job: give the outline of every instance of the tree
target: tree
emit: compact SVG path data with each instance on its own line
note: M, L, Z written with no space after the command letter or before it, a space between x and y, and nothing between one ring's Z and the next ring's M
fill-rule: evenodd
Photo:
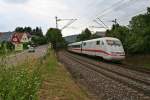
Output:
M41 28L37 27L36 27L33 32L34 35L39 36L43 36L43 33Z
M30 27L17 27L15 30L15 32L26 32L31 34L32 35L41 36L39 37L43 36L43 33L41 27L37 27L34 29L33 29Z
M46 34L46 37L49 43L50 41L52 43L53 49L55 49L56 50L59 45L65 41L62 40L64 40L61 33L61 30L55 28L52 28L48 29L48 30Z
M102 37L96 34L92 34L91 37L91 39L101 38L99 37Z
M32 36L32 42L37 45L42 45L47 43L46 39L43 35L42 37L36 36Z
M15 30L15 32L24 32L24 28L22 27L17 27Z
M147 10L147 14L150 14L150 7L148 7Z
M128 26L129 27L123 26L118 25L120 24L114 25L113 25L111 30L107 30L106 33L107 36L110 36L119 38L122 42L126 51L127 52L131 54L137 54L150 53L150 41L149 43L150 37L150 8L147 8L147 13L138 15L133 17L130 22Z
M133 51L131 52L134 53L150 53L150 41L149 43L150 37L150 8L147 8L147 13L145 14L141 14L134 17L132 19L130 22L130 26L129 24L131 31L130 42L133 44L128 48Z
M92 34L91 35L91 31L87 28L83 31L82 32L82 33L77 36L77 41L82 41L90 39Z
M30 27L24 27L24 32L31 33L32 33L32 28Z
M121 26L118 24L114 25L113 25L111 30L107 30L106 32L106 36L112 37L116 37L116 38L120 39L123 44L125 50L127 51L128 45L128 40L129 36L128 38L129 34L129 28L125 26Z
M21 32L19 33L25 32L30 34L31 36L32 34L32 42L38 45L42 45L47 43L45 36L44 36L41 28L39 27L35 27L37 28L33 29L30 27L17 27L15 30L15 32Z

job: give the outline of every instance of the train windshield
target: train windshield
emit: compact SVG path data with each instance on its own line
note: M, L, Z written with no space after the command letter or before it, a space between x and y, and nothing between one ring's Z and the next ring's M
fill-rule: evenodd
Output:
M122 46L121 42L117 40L106 40L108 45L115 46Z

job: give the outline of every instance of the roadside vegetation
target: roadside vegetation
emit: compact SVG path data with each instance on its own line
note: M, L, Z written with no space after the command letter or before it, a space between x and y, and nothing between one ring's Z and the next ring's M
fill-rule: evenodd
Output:
M9 55L13 53L14 51L14 45L10 42L2 42L0 45L0 57L7 55Z
M44 63L44 66L42 66L41 71L43 73L42 76L42 80L43 80L41 88L39 92L40 100L90 100L87 97L87 96L75 83L72 78L70 74L65 68L65 67L58 62L55 53L51 50L50 50L43 63Z
M42 58L39 59L31 58L27 60L22 64L15 66L10 66L6 65L5 61L1 61L0 66L0 100L57 100L61 99L68 100L88 100L88 99L85 93L76 85L72 79L70 74L66 70L57 60L56 56L53 51L54 50L49 50L47 54L47 55Z
M0 100L37 100L38 98L37 91L39 90L42 80L41 82L41 77L40 73L39 68L41 64L38 60L34 59L35 58L26 61L22 64L15 66L11 65L7 65L4 60L7 58L3 58L1 59L0 68Z

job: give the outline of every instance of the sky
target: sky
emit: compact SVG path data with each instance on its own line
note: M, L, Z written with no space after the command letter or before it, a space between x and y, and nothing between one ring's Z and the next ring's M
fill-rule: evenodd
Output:
M100 18L110 29L113 23L111 21L115 19L117 19L118 23L122 25L128 25L129 20L134 16L140 14L145 13L148 6L150 6L150 0L0 0L0 32L2 32L13 31L16 27L21 26L21 27L28 26L34 28L37 26L42 28L44 33L45 34L48 29L52 27L56 27L55 22L55 16L58 16L58 19L77 19L75 22L66 28L62 30L63 37L64 36L65 36L82 33L80 32L86 28L89 28L92 32L99 31L105 31L105 28L92 28L91 26L99 27L103 27L104 26L99 20L100 25L93 21L96 20L98 19L96 18ZM59 20L58 25L60 29L64 26L70 21L68 20L63 20L65 21L60 21Z

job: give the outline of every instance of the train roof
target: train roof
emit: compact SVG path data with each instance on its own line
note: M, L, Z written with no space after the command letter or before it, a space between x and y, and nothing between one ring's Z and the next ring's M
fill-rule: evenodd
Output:
M82 42L88 42L101 40L119 40L119 39L112 37L105 37L101 38L94 39L88 40Z

